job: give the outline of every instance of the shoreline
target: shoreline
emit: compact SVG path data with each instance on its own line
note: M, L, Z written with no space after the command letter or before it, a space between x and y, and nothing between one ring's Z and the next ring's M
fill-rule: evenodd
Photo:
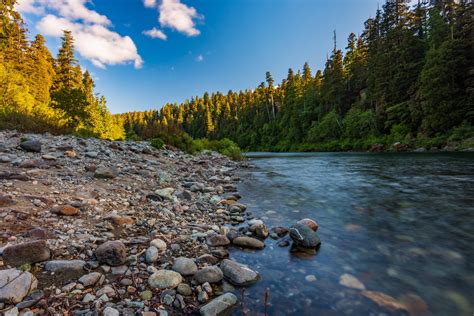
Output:
M215 153L192 156L178 151L153 149L148 142L109 141L45 134L24 134L13 131L0 132L0 232L0 286L0 311L9 315L31 315L72 311L74 315L91 315L97 312L112 315L138 311L147 316L181 313L199 313L210 316L218 309L227 310L239 301L231 292L237 287L244 287L258 282L259 273L228 259L228 246L262 249L269 230L263 224L255 226L265 234L259 239L250 231L239 231L229 228L247 222L246 206L237 202L241 197L237 190L238 177L236 172L247 163L234 161ZM5 281L17 276L23 283L17 288Z

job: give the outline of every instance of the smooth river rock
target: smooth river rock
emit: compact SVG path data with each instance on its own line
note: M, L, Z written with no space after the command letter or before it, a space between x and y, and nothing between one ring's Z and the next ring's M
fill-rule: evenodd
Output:
M340 284L346 287L354 289L365 290L365 285L354 276L350 274L344 274L340 276L339 280L339 284Z
M316 248L320 246L321 242L318 236L312 229L307 226L303 224L296 224L289 229L290 235L295 245L306 248Z
M230 240L224 235L218 234L211 234L206 237L206 241L207 245L212 246L210 247L226 246L230 244Z
M16 269L8 269L6 270L0 270L0 302L5 302L20 303L32 290L36 289L37 285L37 280L32 274L28 272L24 272Z
M219 296L200 308L200 312L202 316L226 316L231 314L232 310L238 301L237 297L231 293L226 293Z
M189 276L193 275L198 271L197 266L193 259L191 259L183 257L180 257L176 258L172 267L172 271L173 270L179 273L184 276Z
M126 263L127 259L128 251L125 245L120 241L108 241L101 245L95 250L95 254L97 258L101 263L105 263L111 266L118 266Z
M38 153L41 152L41 142L37 140L27 140L20 143L20 147L25 151L30 152L34 152Z
M209 266L197 271L194 275L194 277L196 281L202 284L207 282L211 283L215 283L220 282L223 278L223 273L221 269L219 267L215 266Z
M304 225L308 227L312 230L316 232L318 230L319 226L317 222L313 220L308 218L305 218L301 220L296 223Z
M54 272L71 271L81 271L83 270L86 263L85 261L81 260L53 260L45 263L44 267L46 271Z
M258 281L260 277L258 273L252 270L246 266L237 262L228 259L225 259L221 262L220 266L225 278L233 284L239 286L247 286L252 284Z
M20 266L24 264L30 264L44 261L49 259L51 254L50 250L47 246L46 241L42 240L38 240L34 241L28 242L10 246L4 249L3 258L8 265L15 266Z
M233 239L233 244L244 248L259 249L263 249L266 245L261 241L255 238L245 236L241 236Z
M154 273L149 277L148 282L151 287L160 289L175 288L182 282L182 276L178 273L174 271L168 270L158 270L158 271Z
M118 175L118 171L115 167L111 167L99 166L95 171L94 176L95 178L106 179L112 179L117 177Z

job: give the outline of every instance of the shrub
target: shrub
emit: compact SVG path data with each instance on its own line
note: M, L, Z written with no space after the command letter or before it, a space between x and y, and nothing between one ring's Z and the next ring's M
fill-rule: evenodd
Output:
M157 149L162 149L164 145L164 141L160 138L155 138L151 140L150 143L151 146Z

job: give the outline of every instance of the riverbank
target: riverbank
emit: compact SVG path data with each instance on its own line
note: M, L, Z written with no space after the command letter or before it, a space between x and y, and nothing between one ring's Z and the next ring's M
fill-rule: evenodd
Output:
M144 315L193 314L212 315L232 309L238 302L234 286L247 286L259 280L259 273L228 259L229 255L228 247L234 245L245 248L263 249L268 230L262 225L253 225L254 229L231 230L229 226L241 224L248 219L245 205L238 203L240 197L236 185L239 179L235 172L246 165L216 153L190 155L174 150L152 148L148 142L110 141L44 134L23 134L12 131L2 131L0 137L0 313L7 315L23 315L54 314L93 315L97 312L112 315L140 313ZM263 234L261 239L254 238L256 228Z

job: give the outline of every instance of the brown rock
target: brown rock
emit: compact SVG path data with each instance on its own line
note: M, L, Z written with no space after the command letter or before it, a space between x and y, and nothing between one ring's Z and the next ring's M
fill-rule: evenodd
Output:
M75 151L73 150L68 150L64 152L64 155L70 158L75 158L77 155Z
M80 210L70 205L59 205L61 206L56 206L52 208L51 212L57 214L57 215L72 216L76 215L80 213Z
M255 238L243 236L239 237L238 237L233 240L233 244L244 248L261 249L263 249L265 246L263 242Z
M107 218L109 220L116 225L122 226L127 225L132 225L134 224L134 220L132 217L126 216L113 215Z
M318 230L319 226L316 221L313 220L308 218L306 218L299 221L298 220L298 224L300 224L304 225L308 227L314 231L316 232Z
M220 234L211 234L206 237L206 241L207 245L212 247L225 246L230 244L230 240L225 236Z
M30 264L44 261L49 259L51 254L50 250L47 246L46 241L42 240L36 240L38 241L27 242L15 245L10 246L4 249L3 258L7 264L14 266L20 266L24 264Z
M16 204L10 196L0 195L0 207L5 207L10 206Z
M28 237L36 239L46 239L50 236L49 235L48 231L42 228L38 227L37 227L30 230L25 233L25 236Z
M386 308L392 311L402 310L406 310L407 309L405 305L394 298L386 294L380 292L372 291L362 291L361 294L374 302L381 307Z
M111 266L118 266L123 264L127 262L128 251L125 245L120 241L108 241L101 245L96 249L95 254L97 258L100 262L105 263Z

